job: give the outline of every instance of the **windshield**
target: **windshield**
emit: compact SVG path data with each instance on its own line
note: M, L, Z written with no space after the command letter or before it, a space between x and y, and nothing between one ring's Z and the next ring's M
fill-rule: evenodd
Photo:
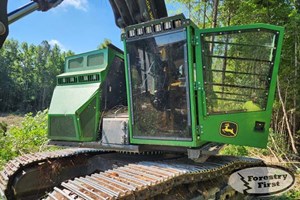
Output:
M188 78L186 36L185 30L171 33L127 42L127 55L129 67L129 72L131 99L131 106L133 130L133 137L138 138L149 138L153 139L157 138L161 139L164 138L168 139L172 138L187 139L191 139L191 134L189 130L190 124L189 99L188 86Z

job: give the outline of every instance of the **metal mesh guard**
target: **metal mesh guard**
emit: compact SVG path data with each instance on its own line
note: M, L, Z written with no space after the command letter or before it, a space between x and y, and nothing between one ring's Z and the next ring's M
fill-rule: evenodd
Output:
M74 123L72 116L49 116L50 118L50 130L49 135L52 136L61 137L61 136L65 137L76 138L76 133Z

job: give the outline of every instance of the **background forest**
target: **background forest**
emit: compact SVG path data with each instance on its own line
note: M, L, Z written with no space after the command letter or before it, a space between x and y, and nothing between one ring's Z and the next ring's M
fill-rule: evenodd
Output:
M167 0L175 5L174 10L169 11L169 15L182 12L196 23L200 28L209 28L256 23L268 23L285 27L285 33L280 65L280 70L277 82L277 90L272 119L269 144L267 150L260 150L244 147L228 146L223 150L223 154L245 155L274 158L276 162L282 162L289 163L299 170L300 138L300 51L300 0L204 0L200 1L186 0ZM30 45L25 42L21 43L14 40L7 40L4 46L0 51L0 113L38 113L37 117L30 114L26 115L23 122L17 127L13 127L8 130L7 124L0 122L0 165L16 156L27 152L44 150L47 142L46 134L47 124L47 111L37 112L48 108L55 85L55 76L62 72L64 65L64 57L74 54L70 51L62 52L58 46L51 47L47 41L43 41L40 45ZM296 190L290 197L293 199L300 198L300 192Z
M62 52L58 46L51 47L47 41L43 41L40 45L34 45L24 42L20 44L17 40L7 40L0 52L0 112L19 112L23 113L30 112L34 112L45 109L49 106L53 90L56 84L55 77L62 72L64 65L64 57L74 54L71 52Z

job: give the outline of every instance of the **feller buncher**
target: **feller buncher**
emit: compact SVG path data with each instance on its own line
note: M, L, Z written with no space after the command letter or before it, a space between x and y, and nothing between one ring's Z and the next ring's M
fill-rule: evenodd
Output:
M77 55L66 58L64 73L57 76L57 85L54 91L48 115L48 136L52 145L57 145L65 148L57 151L24 155L8 162L0 176L0 195L8 199L129 199L205 199L213 197L217 199L229 199L238 194L228 190L226 177L233 171L249 166L264 165L261 160L250 158L215 155L224 144L230 144L266 148L283 36L283 27L266 24L257 24L217 28L201 29L182 14L168 17L164 0L110 0L116 23L123 31L121 37L124 44L124 52L111 44L106 48ZM1 47L8 33L8 24L36 10L46 11L62 2L55 0L36 0L9 14L6 11L7 0L0 3L1 14L0 19Z

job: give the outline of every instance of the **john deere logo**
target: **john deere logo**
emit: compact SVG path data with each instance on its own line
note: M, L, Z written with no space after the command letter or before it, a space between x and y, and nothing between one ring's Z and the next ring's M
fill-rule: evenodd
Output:
M225 121L226 122L222 122L220 128L220 133L222 136L229 137L235 137L237 134L238 130L238 126L237 124L233 122Z

